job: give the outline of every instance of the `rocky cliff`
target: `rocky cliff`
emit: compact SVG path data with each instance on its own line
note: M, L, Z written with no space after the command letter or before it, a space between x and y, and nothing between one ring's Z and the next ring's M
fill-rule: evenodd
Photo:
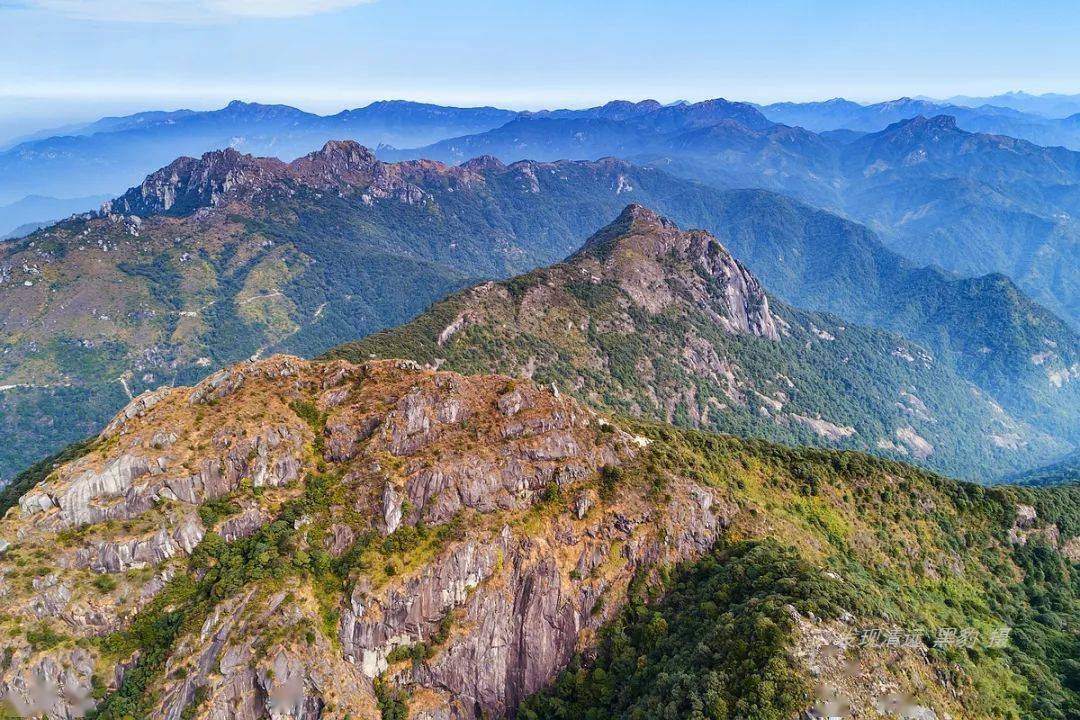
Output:
M1072 491L983 490L859 455L797 450L604 417L550 386L511 377L424 370L411 361L319 362L278 356L222 369L194 387L163 389L137 397L96 439L22 495L0 520L0 706L24 715L174 718L416 718L446 720L510 716L557 680L567 664L587 665L596 642L629 621L621 615L625 599L662 598L670 568L708 555L717 543L732 549L729 562L797 562L799 577L834 599L830 604L809 603L762 567L724 582L756 581L777 611L769 644L779 655L743 655L745 644L712 653L785 688L766 702L781 716L843 700L864 711L909 695L922 717L1000 717L993 709L1027 703L1023 695L986 693L985 676L1014 677L1006 650L964 658L939 654L931 645L870 651L844 639L868 624L959 623L947 600L961 585L1013 601L965 610L980 628L1011 621L1048 648L1067 641L1078 619L1045 597L1036 612L1020 588L1021 564L1070 585L1076 557L1077 497ZM709 613L736 597L720 593L700 612ZM657 619L638 640L661 638ZM853 676L847 667L857 659L865 669ZM723 692L738 693L733 675Z
M635 458L647 444L551 389L503 378L423 372L405 362L315 365L284 356L225 369L192 389L166 390L138 398L102 433L94 449L22 497L0 527L4 542L0 594L29 601L3 620L8 629L25 625L27 636L13 635L0 692L19 712L65 717L78 712L72 698L92 707L96 689L118 699L137 675L155 699L135 698L143 713L178 719L196 704L209 717L317 717L327 710L370 718L375 701L373 680L389 671L455 717L472 717L474 708L501 715L550 682L591 631L604 621L636 571L703 553L736 511L694 482L681 480L664 502L625 487L617 503L599 501L598 478ZM227 543L290 549L339 570L325 583L285 575L251 582L219 598L229 568L213 549ZM133 645L129 654L110 652L155 609L194 580L196 587L174 640L162 658ZM394 656L439 636L440 651L429 663L404 669ZM53 639L43 647L33 639L36 629Z
M466 167L454 167L423 160L389 164L378 161L372 151L352 141L329 141L319 150L287 163L275 158L255 157L230 148L206 153L199 158L182 157L150 175L138 186L102 207L103 214L132 214L141 216L162 214L187 215L200 208L209 208L232 202L265 202L277 196L288 196L302 188L350 195L361 194L367 204L374 199L393 197L407 203L417 203L429 196L420 185L440 180L465 184L482 181Z
M626 207L614 222L589 239L569 261L599 280L613 277L618 285L637 304L656 314L675 304L677 297L711 313L718 324L732 334L751 335L779 341L778 322L770 311L768 298L760 282L713 237L704 231L681 232L675 223L640 205L633 204ZM665 262L687 265L694 272L677 274L665 269Z

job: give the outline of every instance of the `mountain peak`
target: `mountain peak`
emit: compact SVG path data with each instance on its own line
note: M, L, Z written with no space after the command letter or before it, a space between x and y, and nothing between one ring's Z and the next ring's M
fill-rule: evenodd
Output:
M613 115L617 114L621 115L652 112L662 107L662 104L653 99L648 99L637 102L626 100L616 100L610 101L599 108L602 115Z
M131 189L122 196L103 205L103 212L119 212L140 215L168 212L179 214L198 207L217 204L228 192L241 188L257 187L273 181L286 166L275 158L257 158L230 148L204 153L200 158L182 157L150 175L137 187Z
M504 163L496 157L492 155L482 155L471 159L460 164L461 169L477 172L482 172L488 170L499 170L506 167Z
M614 279L635 303L655 312L671 303L678 293L686 294L693 304L711 314L716 322L733 334L748 334L779 340L778 325L770 309L766 293L758 280L731 255L715 237L702 230L681 231L674 222L639 204L629 204L616 220L590 237L569 262L587 265L592 261L599 261L602 269L591 270L592 275Z
M920 114L913 117L892 123L877 135L882 135L899 131L911 132L916 131L954 131L958 129L957 122L955 116L942 114L930 116Z
M627 238L635 236L655 236L657 240L663 235L674 235L679 233L679 228L673 221L637 203L631 203L625 207L616 219L587 239L578 254L604 258L612 254ZM662 254L665 249L670 250L666 243L659 243L654 246L657 255Z
M118 198L103 205L102 211L147 215L163 213L184 214L200 207L214 206L227 199L247 199L284 181L291 181L321 189L329 189L368 183L381 164L371 150L353 140L330 140L320 149L287 164L276 158L264 158L242 153L230 147L205 153L199 158L182 157L150 175L139 185Z
M943 114L927 117L920 116L916 119L921 120L920 124L930 128L949 130L953 130L957 129L957 121L955 116Z
M288 167L303 179L323 184L327 182L358 179L358 176L367 176L378 162L374 153L366 147L352 140L332 140L325 143L321 149L308 154L290 163Z
M668 229L679 230L675 222L642 205L635 203L631 203L624 208L614 223L622 223L632 227L636 226L657 227Z
M328 140L316 154L329 155L341 155L345 154L356 155L363 155L373 159L374 155L370 149L353 140Z

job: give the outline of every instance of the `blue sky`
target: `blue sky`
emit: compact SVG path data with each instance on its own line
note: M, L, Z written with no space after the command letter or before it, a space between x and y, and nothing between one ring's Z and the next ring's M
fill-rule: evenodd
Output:
M697 100L712 97L758 101L844 97L871 101L906 95L988 94L1008 90L1080 92L1080 11L1066 2L817 2L794 0L767 2L527 0L0 0L0 122L35 116L86 116L151 108L216 107L231 99L286 103L325 113L383 98L405 98L463 105L492 104L515 108L590 105L613 97Z

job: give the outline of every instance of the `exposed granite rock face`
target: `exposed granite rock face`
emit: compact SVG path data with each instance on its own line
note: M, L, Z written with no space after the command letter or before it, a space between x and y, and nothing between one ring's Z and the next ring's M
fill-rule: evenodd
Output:
M57 475L20 498L19 507L32 524L48 530L83 527L112 520L125 521L142 516L163 501L193 505L229 494L246 478L256 488L284 486L299 480L304 446L311 430L290 412L291 420L252 427L224 426L215 431L209 452L179 446L175 431L143 426L154 423L156 416L175 411L185 398L190 405L219 400L239 391L250 375L273 381L291 378L300 370L297 359L282 357L259 365L243 364L212 375L191 391L173 390L154 395L152 404L143 395L122 411L101 436L103 441L113 440L121 450L103 460L93 454L60 469ZM101 550L106 554L118 553L110 563L124 565L136 550L146 558L151 544L171 558L164 535L159 541L130 541L128 549ZM188 527L179 538L174 527L165 534L182 549L199 541ZM142 423L137 429L132 423L137 419Z
M39 619L47 617L58 617L67 606L71 599L71 589L58 581L58 577L54 574L32 580L32 587L37 593L30 599L30 610L35 617Z
M477 706L497 716L513 711L524 698L549 683L591 632L608 619L617 602L602 610L597 604L601 597L618 597L635 573L655 564L692 557L710 548L737 509L715 501L709 490L689 485L665 507L654 509L642 503L621 508L625 512L596 514L585 524L564 516L538 538L522 535L505 526L484 540L462 542L428 565L421 574L382 592L358 584L340 625L343 651L370 678L387 671L387 655L393 648L430 639L447 613L455 613L455 624L469 629L452 635L446 646L430 662L397 672L398 679L443 694L446 708L432 717L474 718Z
M413 532L444 533L420 563L397 559L394 573L354 572L339 607L326 607L326 587L317 594L304 576L290 576L282 586L252 582L210 605L198 631L181 632L154 684L155 718L304 719L349 713L355 718L377 718L372 679L381 674L424 700L416 715L452 719L505 715L552 678L617 606L632 576L656 565L694 556L711 546L737 509L705 487L674 477L661 503L643 488L625 489L617 500L602 500L595 485L601 468L632 462L647 444L556 391L523 380L427 371L405 361L315 364L286 356L228 367L191 389L174 389L138 398L112 422L93 451L52 474L0 523L0 532L16 539L15 553L32 553L65 537L57 572L37 579L22 611L27 621L51 623L73 638L89 638L126 627L136 612L189 572L186 559L211 530L213 543L240 542L277 520L283 502L301 497L312 475L331 483L327 509L310 505L287 523L291 544L338 558L375 538ZM69 650L33 652L24 644L16 650L21 668L71 688L46 711L56 718L78 715L90 677L81 671L103 660L90 642L76 659ZM436 642L432 657L413 666L390 661L392 649L417 642ZM31 698L27 673L0 672L0 694ZM205 529L196 506L210 500L232 503L227 515ZM114 688L140 660L133 655L111 667ZM9 587L1 564L0 592Z
M237 515L222 521L217 529L218 534L227 542L251 536L263 525L270 521L271 517L265 510L257 506L248 508Z
M349 526L344 524L334 523L329 529L324 542L325 549L333 556L338 557L350 547L356 539L356 532Z
M1034 538L1040 539L1053 548L1058 549L1066 558L1074 560L1080 557L1077 547L1080 546L1080 538L1073 538L1062 541L1060 529L1054 524L1045 524L1040 528L1036 509L1029 505L1017 503L1015 520L1008 533L1008 541L1015 545L1025 545Z
M401 524L403 512L403 497L394 487L392 483L387 482L384 487L382 501L383 520L385 529L387 533L393 533Z
M789 532L809 546L830 541L795 515L768 516L773 499L804 498L793 474L765 471L751 450L731 439L661 428L628 431L629 422L606 420L549 386L498 376L470 376L421 369L412 362L322 363L278 357L232 367L193 389L175 389L122 414L87 455L56 470L0 520L0 534L12 542L0 559L0 624L12 661L0 669L0 700L28 713L64 720L85 714L96 702L92 688L110 691L140 677L140 713L171 720L352 717L374 720L380 716L375 688L406 689L410 717L442 720L512 717L526 696L547 685L574 654L588 649L600 625L617 613L633 578L706 553L731 524L737 537ZM128 627L147 610L180 621L163 654L148 655L145 648L108 655L100 637ZM936 669L930 656L919 656L882 682L853 688L861 709L877 697L889 703ZM1023 505L1010 532L996 539L1002 548L1040 536L1073 558L1076 545ZM971 557L914 557L924 547L898 545L930 578L966 574ZM930 515L949 504L949 494L910 475L912 509ZM826 681L840 666L819 642L793 651ZM765 481L751 489L725 476L749 465L776 489L761 502ZM876 529L850 512L851 548ZM893 467L851 481L901 486ZM830 486L816 500L853 510ZM838 628L830 625L809 638L826 641ZM960 700L948 714L962 717ZM43 569L42 558L61 560Z
M1080 536L1077 536L1070 539L1061 545L1061 553L1067 558L1073 562L1080 563Z
M198 635L186 637L169 660L161 701L154 716L176 720L201 696L198 716L218 720L255 720L262 717L277 720L317 720L329 704L336 708L337 716L351 715L356 718L377 718L371 682L342 660L324 636L305 631L318 621L315 601L299 586L261 598L252 591L227 601L208 616ZM266 648L260 640L268 636L280 639Z
M37 579L24 611L30 620L62 623L76 638L117 630L184 571L181 558L192 553L207 532L194 509L203 501L241 496L240 509L211 527L226 543L249 537L274 518L273 493L294 497L306 473L323 472L322 462L339 464L338 475L354 489L352 513L326 526L322 546L334 557L345 553L363 532L389 533L422 522L433 528L464 512L526 511L550 487L584 481L605 464L628 460L636 447L621 430L598 433L596 417L572 401L533 384L421 371L415 363L393 361L354 366L343 363L316 365L285 356L241 364L213 374L193 389L167 389L138 398L105 429L95 451L62 467L27 495L4 521L3 532L28 553L67 532L58 573ZM303 587L271 596L246 594L229 598L215 609L198 635L182 637L168 659L158 716L177 719L198 698L206 698L200 716L223 718L316 718L351 694L357 717L372 717L371 680L395 645L429 636L447 611L466 608L482 581L497 582L513 566L519 592L560 575L558 553L534 558L533 545L509 530L487 540L478 528L437 556L430 566L402 579L410 589L374 587L360 577L338 628L345 653L334 650L322 633L309 634L324 623L313 601L296 603L310 591ZM550 675L578 640L572 628L566 637L543 647L541 655L518 680L512 665L526 660L507 656L474 689L493 708L513 706L525 691L496 689ZM264 632L280 633L286 625L303 643L268 654L255 646ZM512 600L496 619L504 636L524 637L530 626L514 614ZM34 661L26 648L23 665L50 677L69 660L52 652ZM29 696L28 680L0 672L0 694ZM87 596L83 587L99 573L121 574L120 585L101 584L105 596ZM324 421L321 430L292 408L300 400L314 404ZM469 672L460 663L433 671L432 689L455 672ZM128 570L157 569L141 586L127 587ZM575 603L539 609L567 617L584 611ZM80 706L62 699L50 715L78 714ZM306 517L292 525L303 534L312 520ZM114 671L117 684L136 658ZM320 446L326 460L314 460Z
M229 148L206 153L199 159L183 157L147 177L142 184L103 206L103 212L146 215L168 212L184 213L198 207L215 205L230 194L243 190L252 191L256 188L271 184L277 178L285 164L278 160L269 158L256 158Z
M403 463L396 481L380 480L380 512L384 531L392 532L404 522L445 523L464 508L485 512L525 508L550 484L562 485L577 480L618 459L615 447L627 439L615 433L607 444L595 443L595 416L570 399L557 397L550 391L532 384L515 389L449 373L426 374L397 393L373 397L362 390L331 409L326 425L330 451L336 457L371 458L374 465L382 455L396 458ZM372 402L376 400L385 407L374 424ZM437 447L438 463L420 460ZM368 376L384 373L382 366L370 365ZM402 510L406 500L411 511L406 518ZM505 408L492 414L492 406ZM372 479L384 477L375 471Z
M20 653L13 657L12 670L0 685L0 700L6 700L20 717L45 717L51 720L70 720L84 716L86 712L94 707L92 679L94 670L94 658L88 651L81 648L73 648L31 660Z
M592 267L597 277L612 276L635 303L656 314L673 302L676 294L687 294L699 307L711 311L719 325L734 334L748 334L779 341L778 322L770 311L767 296L759 281L730 254L714 237L703 231L683 232L671 221L640 205L629 205L612 224L589 239L572 260L585 269ZM683 263L693 270L689 273L671 273L665 269L665 263Z
M129 420L143 416L159 402L168 395L169 388L161 388L157 390L145 392L131 402L111 421L102 434L106 437L111 437L121 430ZM164 430L154 435L160 438L159 442L165 442L172 434ZM173 442L176 437L172 437Z
M441 181L466 186L484 181L483 168L475 166L453 167L427 160L387 164L379 161L371 150L353 141L328 141L320 150L287 163L275 158L255 157L230 148L205 153L200 158L182 157L150 175L138 186L102 206L104 215L126 214L140 216L161 214L186 215L199 209L224 205L231 202L248 203L264 197L289 197L302 188L345 195L359 194L364 203L390 199L406 204L420 203L430 196L422 187Z
M1029 505L1019 504L1016 510L1015 526L1019 529L1028 530L1034 527L1037 519L1037 514L1035 508Z
M116 573L158 565L179 554L188 555L204 537L205 530L196 515L187 515L172 532L164 528L147 537L119 542L96 541L89 546L76 551L71 563L73 567L89 569L101 573Z

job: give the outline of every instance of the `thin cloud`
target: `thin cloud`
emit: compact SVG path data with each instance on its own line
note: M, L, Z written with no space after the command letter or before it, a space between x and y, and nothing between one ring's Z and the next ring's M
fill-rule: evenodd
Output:
M212 22L236 18L290 18L321 14L370 3L376 0L26 0L14 7L34 8L77 19L107 21L146 22Z

